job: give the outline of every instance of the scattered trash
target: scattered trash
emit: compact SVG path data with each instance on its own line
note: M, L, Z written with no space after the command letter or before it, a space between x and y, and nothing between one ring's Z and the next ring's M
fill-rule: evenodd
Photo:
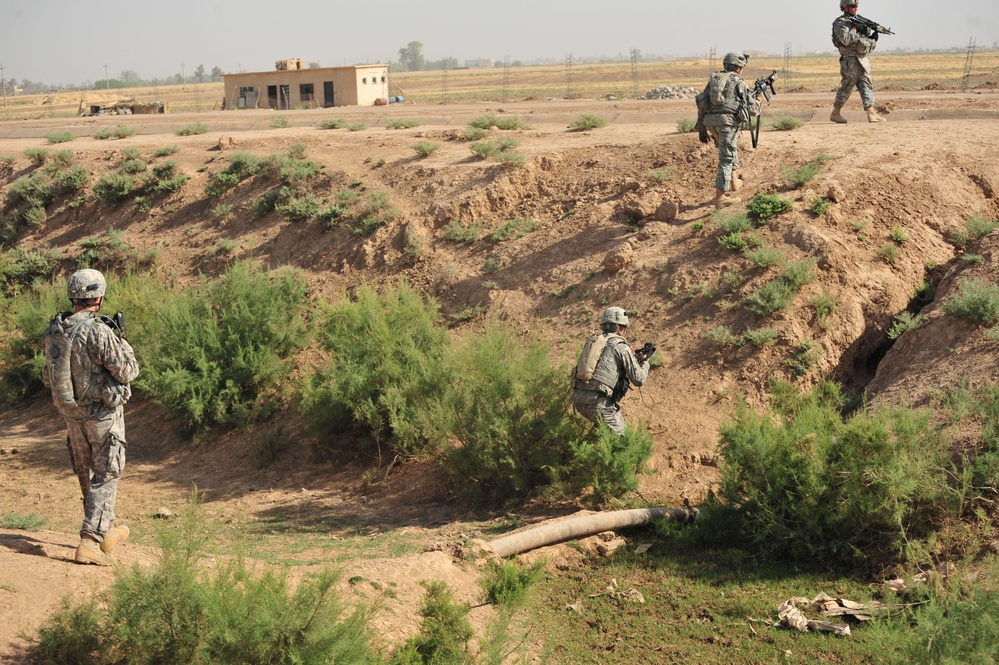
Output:
M167 519L173 516L174 514L172 511L165 507L160 507L157 511L153 513L153 517L159 519Z
M842 598L834 598L821 593L812 600L799 597L792 598L781 603L778 608L778 616L783 625L801 631L810 630L828 632L843 636L852 634L848 624L808 619L796 605L808 605L814 610L826 617L849 616L858 621L866 621L871 619L873 615L888 610L889 606L877 601L862 603Z
M613 577L607 587L602 591L598 593L590 595L589 598L593 598L606 595L619 602L624 601L636 602L643 605L646 602L642 593L633 587L623 591L618 591L618 581Z
M642 554L646 552L651 548L651 544L646 543L638 545L635 549L635 554Z

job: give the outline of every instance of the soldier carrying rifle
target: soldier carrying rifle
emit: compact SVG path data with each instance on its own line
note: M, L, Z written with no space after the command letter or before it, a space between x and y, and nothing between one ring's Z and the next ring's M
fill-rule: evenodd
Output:
M831 122L846 124L847 120L841 114L841 110L849 98L854 87L859 91L869 122L876 123L886 121L876 112L869 54L876 49L878 34L894 34L890 30L858 15L859 0L840 0L840 8L844 13L834 21L832 28L832 41L840 52L841 76L841 85L837 92L832 113L830 117Z

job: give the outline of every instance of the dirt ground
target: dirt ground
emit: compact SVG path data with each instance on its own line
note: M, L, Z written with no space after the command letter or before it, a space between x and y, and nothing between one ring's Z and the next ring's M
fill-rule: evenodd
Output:
M867 124L854 97L844 127L828 122L829 94L780 95L767 110L809 120L795 132L764 131L758 148L739 140L746 193L777 192L794 201L794 210L756 230L761 240L791 260L816 259L817 277L788 310L762 320L738 304L773 276L720 244L710 205L717 153L675 128L678 118L693 117L692 102L534 102L288 112L292 127L273 130L269 112L106 119L52 119L0 124L0 154L18 155L15 171L0 182L3 188L31 170L23 150L44 145L47 133L66 128L82 137L50 149L70 149L95 175L124 159L120 150L132 147L147 155L168 144L180 148L172 157L191 179L180 196L143 214L132 206L62 208L18 240L24 248L54 248L75 257L79 240L116 228L136 251L159 250L154 270L173 289L224 269L230 259L217 251L219 238L236 242L238 256L303 269L313 289L333 298L364 281L383 282L399 274L436 299L447 316L486 311L550 342L552 363L571 362L604 306L615 303L633 311L632 342L655 341L665 362L623 404L625 417L646 422L655 442L651 473L642 479L641 498L663 506L704 499L717 477L718 431L741 399L753 409L764 405L772 377L793 378L788 362L804 341L814 341L822 354L799 382L805 386L828 374L871 397L925 402L935 387L994 380L998 346L980 328L946 317L938 306L963 278L997 280L999 240L989 237L973 250L981 261L961 261L950 238L973 214L999 220L999 166L992 152L999 143L999 92L879 92L888 123ZM344 590L363 600L373 592L345 581L359 577L396 590L378 619L387 643L413 634L423 579L444 579L472 605L480 603L477 570L455 555L464 537L488 535L510 523L509 516L476 512L449 499L431 465L405 463L367 475L377 461L334 466L290 414L282 416L290 447L275 464L260 468L252 451L258 432L218 432L190 443L151 400L137 399L126 411L130 457L118 496L118 515L135 533L117 552L122 565L155 562L154 515L160 507L180 512L194 484L204 493L207 514L234 529L295 514L295 523L320 524L324 544L285 557L305 570L327 560L344 565ZM0 412L0 514L37 514L48 519L43 531L0 530L0 662L22 661L32 634L67 594L79 600L108 586L115 571L71 563L80 515L79 488L69 469L63 430L48 399L40 398ZM207 178L237 149L267 156L296 143L306 143L309 158L325 165L325 193L359 181L366 192L389 191L400 216L371 235L357 238L348 228L289 222L275 214L253 220L248 207L262 191L246 184L227 196L236 214L217 221L202 194ZM516 169L475 159L462 137L465 123L481 114L519 115L531 128L514 132L527 163ZM540 229L518 240L460 245L441 237L448 222L479 223L485 236L511 218L534 218ZM936 300L923 311L924 325L892 346L885 332L925 280L938 282ZM424 553L354 557L340 547L360 534L376 543L386 535L426 545ZM767 326L780 333L774 345L720 347L704 336L721 324L738 331ZM783 175L823 154L833 156L814 181L795 191ZM575 512L580 506L544 506L516 516L523 525ZM95 128L123 122L138 132L117 142L89 138ZM605 128L571 133L565 126L585 112L610 120ZM345 117L368 125L360 131L318 129L322 118ZM197 119L213 127L206 135L179 137L173 131ZM834 312L822 320L808 301L824 294L837 303ZM420 160L410 146L420 139L442 144L437 153ZM877 252L904 231L898 258L889 264ZM416 118L421 126L397 131L384 128L388 118ZM259 536L270 552L292 535L276 532ZM809 210L819 196L833 201L821 217ZM481 316L455 326L457 335L481 325ZM404 250L414 237L422 243L419 255ZM487 620L487 608L478 608L475 622ZM556 556L580 555L563 546Z

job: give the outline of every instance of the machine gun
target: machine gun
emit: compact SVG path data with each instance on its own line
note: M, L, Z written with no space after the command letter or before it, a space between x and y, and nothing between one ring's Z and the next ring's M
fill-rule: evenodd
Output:
M757 99L762 93L768 104L776 93L774 86L775 81L780 74L786 69L782 68L779 70L774 70L770 75L756 79L751 95ZM762 114L762 112L757 118L755 130L750 123L750 132L752 140L752 145L754 149L758 146Z
M643 346L635 350L636 355L640 361L647 361L656 352L656 347L650 342L646 342Z
M877 41L880 34L890 35L894 35L891 29L883 26L874 21L858 15L847 16L848 19L859 32L863 32L867 37Z
M123 312L119 311L112 316L102 314L100 317L101 321L110 327L116 333L119 338L124 338L126 331L126 326Z

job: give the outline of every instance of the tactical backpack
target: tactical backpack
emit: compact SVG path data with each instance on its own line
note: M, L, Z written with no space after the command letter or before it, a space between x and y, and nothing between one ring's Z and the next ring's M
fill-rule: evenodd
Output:
M593 380L595 370L598 362L604 350L612 338L625 342L623 337L619 335L611 333L598 333L589 337L586 341L578 361L574 375L576 381L584 382Z
M91 410L76 401L71 365L72 352L74 344L84 344L87 333L94 320L86 319L67 329L63 324L64 319L69 317L70 313L59 313L52 320L44 335L44 353L46 361L44 371L51 390L53 401L56 407L65 418L77 420L88 418Z

